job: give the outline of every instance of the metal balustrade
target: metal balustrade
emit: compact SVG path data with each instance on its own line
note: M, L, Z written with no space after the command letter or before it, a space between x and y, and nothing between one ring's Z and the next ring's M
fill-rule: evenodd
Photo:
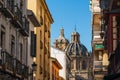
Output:
M27 18L25 17L23 17L23 23L22 21L23 26L21 30L21 31L24 36L28 36L29 34L29 22Z
M1 51L1 55L0 53L1 59L1 65L3 70L8 70L13 72L14 68L13 61L13 56L12 56L8 53L5 51Z
M14 11L15 16L14 19L18 21L19 21L19 23L22 27L22 12L20 8L17 6L19 5L15 5L15 13Z
M5 51L0 51L0 69L4 72L6 72L11 74L15 74L25 78L29 77L28 76L28 68L29 70L28 66L24 65L26 64L21 64L23 63L19 60L13 57L12 55Z
M13 4L15 4L14 1L15 0L0 0L0 10L6 17L10 18L10 22L16 27L21 29L20 30L24 36L28 36L29 34L29 22L26 17L23 17L22 8L21 10L19 6L18 8L18 4L15 5Z
M94 61L94 68L97 69L102 69L102 61Z
M5 62L6 69L11 70L9 71L13 71L14 67L13 62L13 56L6 52L2 53L4 54Z
M107 70L107 66L103 65L103 62L101 61L94 61L94 69L97 70L102 70L106 71Z
M0 4L1 8L0 6L0 11L2 11L6 17L10 18L13 17L14 11L14 0L0 0Z
M28 74L29 70L28 65L27 67L24 63L22 66L22 76L27 77L29 73Z
M22 64L19 60L15 58L14 61L15 67L14 65L15 72L16 74L21 75L22 75Z

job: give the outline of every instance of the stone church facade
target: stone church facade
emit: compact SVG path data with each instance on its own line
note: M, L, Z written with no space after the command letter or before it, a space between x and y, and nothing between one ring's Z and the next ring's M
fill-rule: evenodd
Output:
M80 42L80 36L79 33L76 30L73 32L71 36L71 42L66 45L64 44L64 49L63 49L66 52L66 54L68 54L71 57L71 62L70 62L70 65L68 65L68 67L70 66L70 72L71 72L71 75L69 75L69 79L68 80L88 80L89 79L89 75L91 70L90 70L90 64L91 62L90 61L91 61L90 54L88 53L87 48ZM63 47L63 44L60 44L60 42L59 43L58 45L59 45L59 47L57 47L57 48L61 49L61 47L60 46L62 46ZM60 37L58 39L56 39L55 43L56 43L56 41L61 41L60 39L61 39ZM68 41L65 37L64 40L62 39L62 41L66 42L64 40ZM60 36L61 36L62 32L63 29L61 29L61 33L60 33ZM65 33L63 32L63 34ZM57 45L57 44L54 44ZM60 47L60 48L59 47Z
M54 47L64 51L66 47L69 43L69 41L65 38L64 33L64 29L62 27L60 30L60 34L58 38L56 39L55 39L54 43Z

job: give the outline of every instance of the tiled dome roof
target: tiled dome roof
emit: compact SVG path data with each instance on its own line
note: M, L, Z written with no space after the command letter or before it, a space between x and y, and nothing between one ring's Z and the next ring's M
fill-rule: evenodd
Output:
M73 55L71 54L82 56L88 56L87 48L80 42L80 36L78 32L76 30L76 28L74 32L72 32L71 37L71 43L69 43L65 50L69 55Z
M59 43L60 43L63 42L61 43L69 42L65 37L61 36L59 36L55 41Z
M73 43L75 42L71 43L66 47L65 51L68 53L70 54L68 55L76 54L77 55L84 56L88 56L87 48L82 44L78 43Z

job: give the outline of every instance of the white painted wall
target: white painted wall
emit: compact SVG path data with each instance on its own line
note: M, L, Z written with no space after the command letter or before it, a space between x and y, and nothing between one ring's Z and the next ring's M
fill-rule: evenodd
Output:
M53 57L57 59L62 66L63 67L59 72L59 76L63 77L65 80L66 80L66 57L65 52L53 47L51 47L51 57Z

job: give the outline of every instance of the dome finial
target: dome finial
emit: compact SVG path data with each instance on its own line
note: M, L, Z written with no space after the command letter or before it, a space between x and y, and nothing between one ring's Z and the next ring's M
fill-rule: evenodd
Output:
M60 36L63 36L64 38L64 30L62 25L62 28L60 30Z
M76 31L76 24L75 26L75 33Z

